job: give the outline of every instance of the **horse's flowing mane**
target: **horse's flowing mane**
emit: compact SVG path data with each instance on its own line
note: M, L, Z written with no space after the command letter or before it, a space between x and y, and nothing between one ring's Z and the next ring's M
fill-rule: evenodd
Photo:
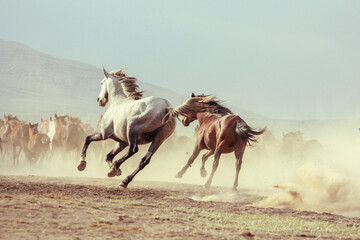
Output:
M126 73L121 69L117 71L111 71L110 74L114 76L119 80L124 91L124 93L127 97L132 99L137 100L141 99L143 94L143 91L137 91L139 87L136 83L137 79L134 77L130 77L126 76Z
M200 95L198 96L192 97L186 100L185 103L173 109L167 113L164 118L164 122L169 121L167 120L172 120L179 115L183 115L194 114L201 112L206 112L212 114L216 114L222 116L234 113L229 109L225 107L220 104L220 101L215 100L215 96L210 96Z

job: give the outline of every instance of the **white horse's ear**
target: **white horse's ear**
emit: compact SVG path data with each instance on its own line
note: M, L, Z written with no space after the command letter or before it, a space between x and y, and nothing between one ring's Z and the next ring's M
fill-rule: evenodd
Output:
M103 71L106 78L108 78L109 77L109 73L106 71L104 67L103 66Z

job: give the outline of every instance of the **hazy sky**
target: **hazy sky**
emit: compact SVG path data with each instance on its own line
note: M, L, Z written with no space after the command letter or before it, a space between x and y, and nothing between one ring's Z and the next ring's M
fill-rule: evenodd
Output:
M81 61L99 67L104 66L109 70L127 67L129 74L136 76L141 81L155 84L189 96L192 92L214 94L228 103L270 117L284 119L318 119L360 117L360 1L339 0L313 1L309 0L293 1L289 0L277 1L212 1L208 0L182 1L149 0L143 1L56 0L46 1L22 0L0 0L0 38L4 40L16 41L48 54L62 58Z

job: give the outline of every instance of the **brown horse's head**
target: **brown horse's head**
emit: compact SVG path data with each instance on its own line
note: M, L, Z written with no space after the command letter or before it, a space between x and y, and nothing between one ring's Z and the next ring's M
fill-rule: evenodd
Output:
M185 126L189 126L190 123L196 120L197 120L197 115L196 117L197 113L195 112L188 112L183 114L182 123ZM194 93L192 93L191 98L196 97Z
M67 115L61 116L57 116L59 115L55 114L55 125L58 126L63 126L67 125L67 123L69 116Z
M197 115L199 114L197 113L204 113L204 112L217 114L224 115L233 113L227 108L220 105L215 99L215 97L202 94L200 95L196 95L192 92L191 98L188 99L186 104L184 106L188 105L188 110L183 109L185 110L182 112L183 117L182 122L183 126L187 126L192 122L198 119Z
M182 124L185 126L189 126L190 123L196 120L197 120L197 114L195 113L190 113L185 115L184 115L182 119Z
M165 123L169 121L174 121L174 119L180 115L184 116L183 117L182 122L184 126L188 126L191 122L198 119L199 114L204 113L215 114L223 116L229 114L233 114L230 109L220 105L218 101L215 100L215 96L205 95L204 94L196 96L193 92L191 97L186 100L184 104L172 109L164 116L163 121Z
M38 123L34 124L29 123L29 135L32 136L33 136L38 133Z

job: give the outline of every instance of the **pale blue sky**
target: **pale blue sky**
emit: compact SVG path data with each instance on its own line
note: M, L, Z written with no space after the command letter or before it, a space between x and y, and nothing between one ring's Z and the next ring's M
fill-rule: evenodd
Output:
M214 94L228 103L270 117L284 119L322 119L360 117L360 1L309 1L270 1L211 1L207 0L185 1L112 1L56 0L48 1L22 0L0 0L0 39L19 42L40 51L57 57L81 61L99 67L104 66L109 70L124 67L128 68L128 72L140 80L174 90L187 96L192 92Z

